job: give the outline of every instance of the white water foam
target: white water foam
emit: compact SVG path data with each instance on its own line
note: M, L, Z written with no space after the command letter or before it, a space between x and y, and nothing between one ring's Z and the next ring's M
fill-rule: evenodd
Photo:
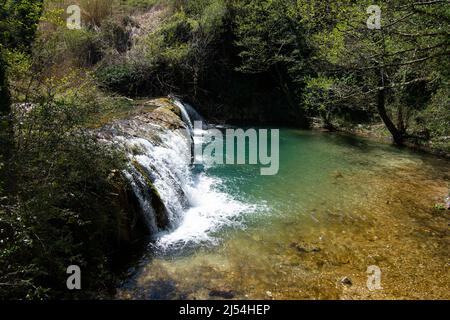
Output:
M157 246L164 248L168 248L174 246L183 246L187 244L208 243L216 243L217 239L212 234L225 226L236 226L243 227L237 218L243 214L252 212L256 210L256 206L247 204L232 198L230 195L224 192L217 190L217 186L221 184L220 179L214 177L208 177L203 173L199 175L196 183L187 189L187 194L191 207L184 213L180 224L178 228L172 232L162 235L157 242Z

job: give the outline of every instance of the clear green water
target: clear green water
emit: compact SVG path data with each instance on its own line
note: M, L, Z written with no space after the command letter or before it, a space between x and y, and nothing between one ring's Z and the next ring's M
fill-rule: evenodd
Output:
M449 211L433 209L435 203L442 203L449 191L450 163L446 160L423 155L362 139L335 134L285 129L280 132L280 171L276 176L260 176L258 166L240 165L217 166L208 170L207 175L221 178L223 183L219 188L245 203L259 204L262 209L240 216L240 227L224 227L214 234L219 243L191 246L171 252L147 254L118 290L117 297L121 299L216 299L225 297L239 299L399 299L450 299L450 226ZM371 291L367 288L367 268L370 264L380 267L382 289ZM344 277L351 279L351 285L341 283Z

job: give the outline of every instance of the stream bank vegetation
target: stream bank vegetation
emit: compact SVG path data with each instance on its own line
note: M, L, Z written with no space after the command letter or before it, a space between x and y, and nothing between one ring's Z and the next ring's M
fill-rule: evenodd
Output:
M1 119L0 186L0 299L91 298L109 296L115 280L114 271L119 251L130 243L130 236L124 231L128 218L122 195L127 193L120 173L126 165L122 155L99 144L89 130L131 113L149 98L173 93L196 105L205 117L217 123L284 125L307 128L317 123L326 129L374 133L388 138L398 145L415 144L445 153L450 153L450 7L447 1L380 1L382 29L367 29L367 7L374 3L364 0L323 1L265 0L78 0L19 1L5 0L0 6L0 115ZM66 266L76 262L83 268L84 290L69 294L65 288ZM80 5L82 26L78 31L66 27L67 5Z

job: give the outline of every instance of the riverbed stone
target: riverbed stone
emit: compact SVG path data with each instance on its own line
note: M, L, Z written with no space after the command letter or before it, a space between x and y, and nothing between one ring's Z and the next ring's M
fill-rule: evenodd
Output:
M212 297L219 297L225 299L232 299L235 297L235 293L233 291L229 290L212 290L209 292L209 296Z
M352 286L352 284L353 284L351 279L348 277L346 276L342 278L340 282L341 282L341 284L348 287Z
M294 249L299 252L302 253L311 253L320 252L321 250L321 248L320 247L309 244L307 244L303 242L294 242L290 244L290 248Z

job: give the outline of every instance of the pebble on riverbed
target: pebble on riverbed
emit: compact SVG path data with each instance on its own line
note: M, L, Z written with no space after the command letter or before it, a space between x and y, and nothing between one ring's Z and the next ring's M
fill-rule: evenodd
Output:
M340 284L342 284L349 287L352 286L352 282L350 278L346 276L342 278L340 282L342 283Z
M235 295L234 292L230 291L216 290L212 290L209 292L209 296L212 297L218 297L226 299L230 299L234 298Z
M321 250L321 248L313 246L307 245L301 242L294 242L290 244L290 247L296 250L301 253L309 253L320 252Z
M336 179L341 178L343 178L343 174L339 171L337 170L332 173L332 177Z

